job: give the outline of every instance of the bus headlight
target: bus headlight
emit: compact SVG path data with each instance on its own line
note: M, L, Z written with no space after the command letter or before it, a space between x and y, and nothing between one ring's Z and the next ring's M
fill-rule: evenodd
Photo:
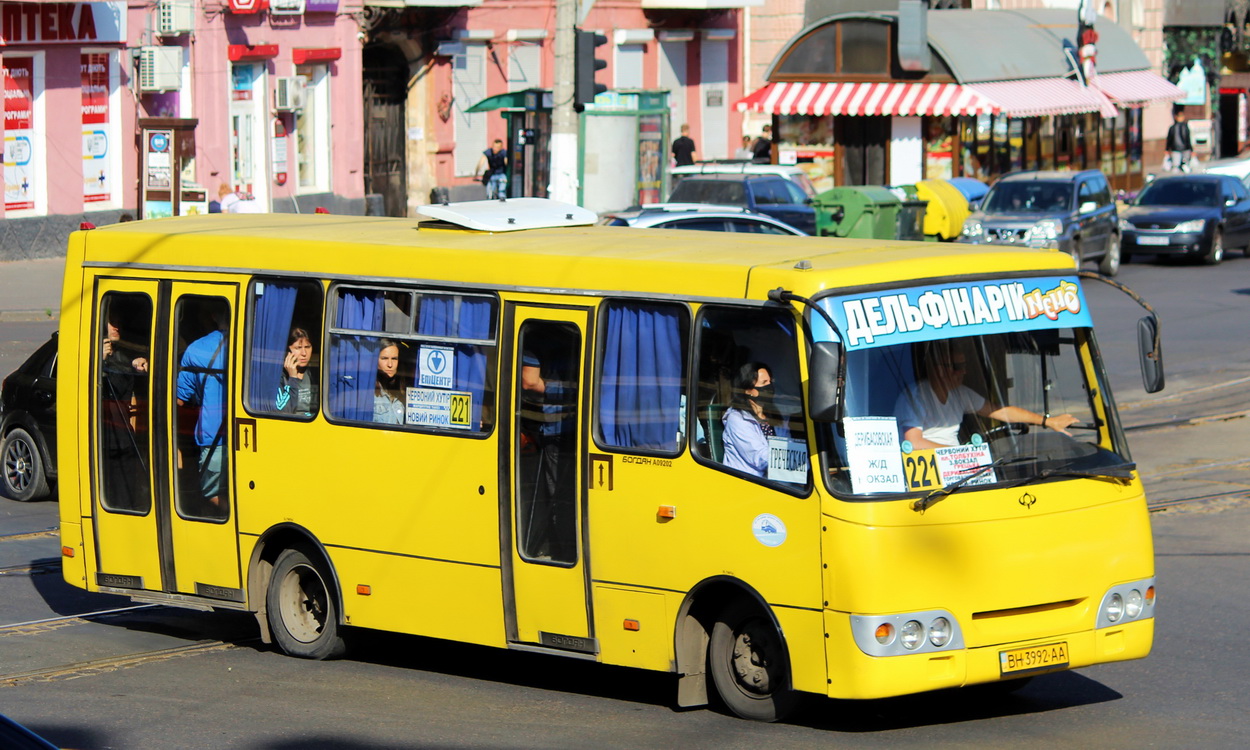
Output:
M924 640L924 628L921 623L915 620L910 620L904 624L900 630L900 643L905 648L913 651L923 644Z
M849 615L851 630L856 644L863 653L876 657L885 657L948 651L965 648L963 638L957 621L951 612L944 610L931 610L900 613L891 615Z
M1144 601L1141 592L1136 589L1131 589L1128 594L1125 601L1125 614L1131 619L1136 618L1141 612Z
M1154 579L1145 579L1112 586L1104 595L1099 608L1096 627L1101 628L1140 620L1153 618L1156 598L1154 584Z

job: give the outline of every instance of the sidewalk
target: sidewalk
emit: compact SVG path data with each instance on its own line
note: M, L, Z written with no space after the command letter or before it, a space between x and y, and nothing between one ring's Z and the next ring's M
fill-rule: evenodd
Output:
M61 288L65 261L64 257L58 258L0 262L0 322L12 321L53 320L59 318Z

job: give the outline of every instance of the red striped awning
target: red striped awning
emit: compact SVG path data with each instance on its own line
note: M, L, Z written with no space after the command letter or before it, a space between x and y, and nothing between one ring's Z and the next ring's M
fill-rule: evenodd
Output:
M778 82L769 84L736 103L738 111L751 111L774 114L889 116L988 114L1000 112L999 106L968 87L957 84L913 83L860 83Z
M1086 86L1070 78L1044 78L1038 79L988 82L964 85L984 97L998 104L1003 112L1014 117L1033 117L1094 112L1099 112L1104 118L1115 117L1117 112L1113 103L1097 88Z
M1155 73L1147 70L1140 70L1097 74L1091 82L1108 97L1124 106L1139 106L1150 101L1175 101L1186 96L1183 90Z

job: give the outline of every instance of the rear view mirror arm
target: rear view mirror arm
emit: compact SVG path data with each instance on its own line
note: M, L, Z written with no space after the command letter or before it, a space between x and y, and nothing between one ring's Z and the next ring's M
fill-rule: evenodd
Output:
M1148 314L1147 318L1143 318L1139 326L1139 331L1148 331L1149 335L1143 337L1141 343L1142 349L1143 379L1147 392L1156 392L1163 389L1164 382L1162 364L1161 339L1161 328L1158 316L1151 305L1135 291L1123 284L1096 272L1083 270L1078 272L1078 277L1099 281L1119 290L1139 304ZM1147 364L1152 365L1157 374L1153 379L1147 376ZM1144 348L1149 345L1149 352ZM1146 328L1140 328L1143 323Z

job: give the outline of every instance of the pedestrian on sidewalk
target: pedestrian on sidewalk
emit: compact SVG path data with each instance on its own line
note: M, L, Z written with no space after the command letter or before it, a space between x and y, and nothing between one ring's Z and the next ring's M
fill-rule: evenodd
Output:
M680 127L680 136L672 142L671 150L674 160L675 166L684 166L693 165L696 160L696 144L694 140L689 137L689 125L683 123Z
M483 151L475 171L481 181L485 185L488 199L501 199L506 197L507 176L507 159L502 140L497 138L493 141L492 148Z
M1179 171L1187 173L1191 171L1189 163L1192 152L1192 146L1190 133L1183 110L1177 110L1174 114L1174 122L1168 131L1166 141L1168 154L1167 156L1168 162L1165 166L1165 171Z

